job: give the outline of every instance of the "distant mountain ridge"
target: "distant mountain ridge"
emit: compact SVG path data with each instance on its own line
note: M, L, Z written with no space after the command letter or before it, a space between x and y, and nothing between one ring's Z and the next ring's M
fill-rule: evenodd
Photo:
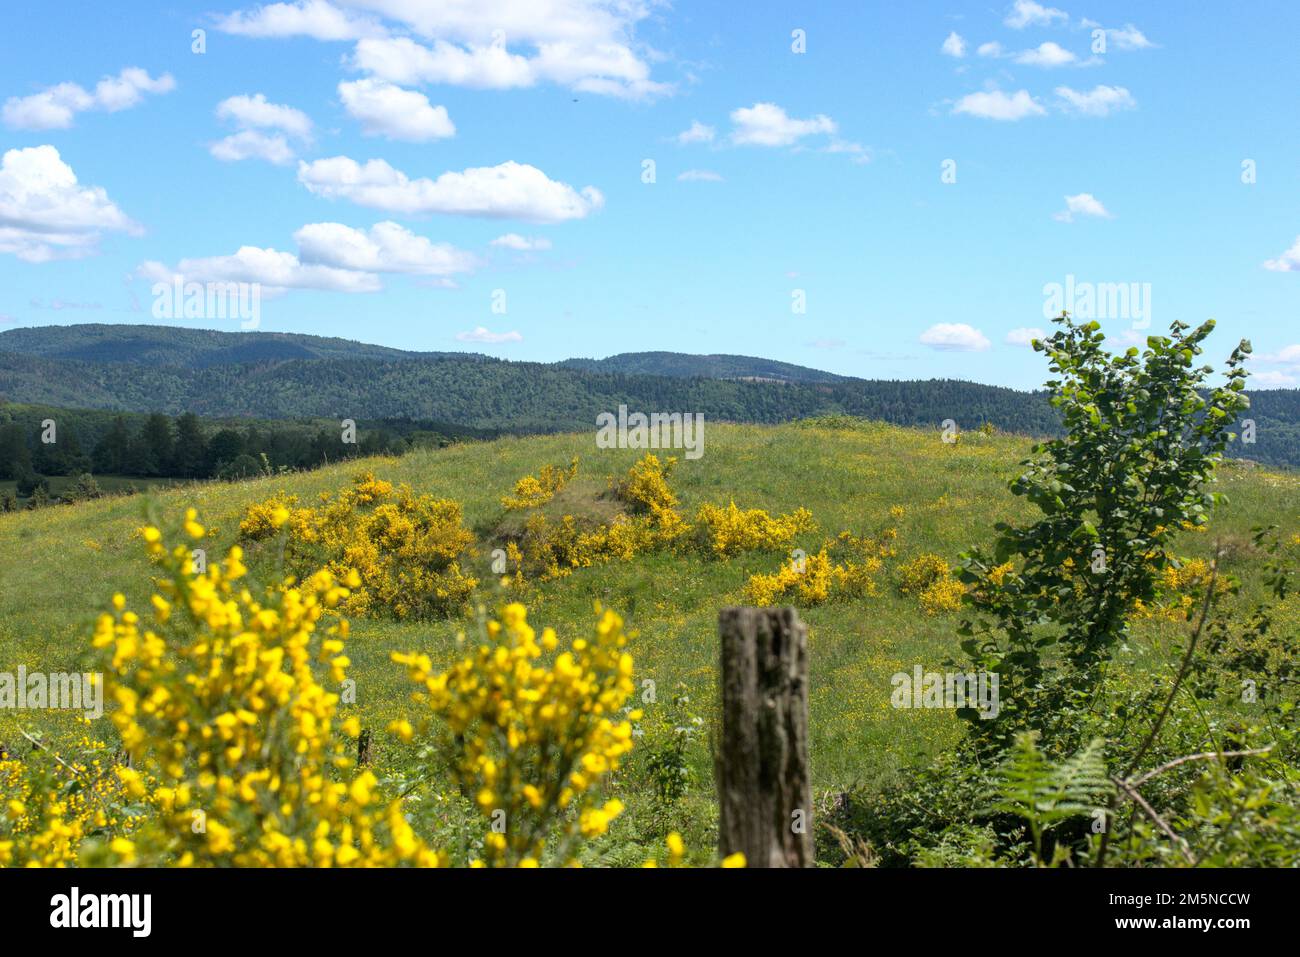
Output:
M217 365L320 359L373 359L396 361L449 358L491 362L510 361L475 353L410 351L339 338L281 332L234 332L143 324L86 324L66 326L26 327L0 332L0 351L51 359L93 362L117 362L202 368ZM731 355L698 355L661 351L617 354L603 359L573 358L553 364L582 371L666 376L670 377L792 382L845 382L852 378L765 358Z
M15 329L0 333L0 401L88 409L196 414L208 417L402 419L450 423L467 428L523 434L593 428L596 416L624 404L635 410L700 412L710 420L775 423L816 416L847 415L933 429L950 418L963 430L991 423L1004 431L1043 436L1057 433L1060 421L1043 394L955 380L869 380L846 377L772 360L730 355L695 356L668 352L628 353L601 359L572 359L552 364L504 360L470 353L413 352L338 339L286 333L227 332L158 326L81 325ZM1300 466L1300 390L1271 390L1251 394L1258 442L1233 452L1265 462Z

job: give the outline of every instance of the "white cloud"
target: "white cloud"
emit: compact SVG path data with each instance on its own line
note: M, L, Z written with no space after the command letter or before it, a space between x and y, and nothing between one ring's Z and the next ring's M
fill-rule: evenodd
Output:
M638 23L651 15L656 4L639 0L548 0L544 3L507 0L300 0L231 14L220 21L221 30L257 37L311 36L321 40L357 40L350 65L377 78L401 85L440 83L495 89L533 86L544 81L599 95L640 98L670 93L672 86L652 79L649 63L661 57L634 37Z
M1001 44L995 40L981 44L977 49L977 54L982 57L998 57L1002 56L1003 50Z
M1266 270L1284 272L1300 272L1300 236L1298 236L1294 244L1275 259L1266 260L1263 265Z
M977 117L1002 121L1016 121L1027 117L1046 114L1046 109L1025 90L1020 90L1010 95L1002 91L991 91L968 94L957 101L952 110L953 114L965 114Z
M1107 39L1109 44L1122 51L1129 51L1152 48L1156 46L1136 27L1132 24L1127 24L1121 29L1110 29L1106 30Z
M1065 110L1091 116L1104 117L1113 112L1137 108L1137 102L1126 88L1103 85L1099 85L1089 92L1077 91L1065 86L1057 87L1055 92L1063 101Z
M406 37L361 40L358 44L350 61L353 68L397 84L443 84L485 89L504 89L528 87L539 81L534 68L525 56L510 53L504 46L492 45L463 48L445 41L438 41L428 48Z
M290 137L306 145L312 141L313 123L306 114L292 107L267 101L263 93L251 95L239 95L230 97L219 103L215 111L217 118L234 123L240 131L210 145L209 152L214 157L227 163L259 158L277 165L289 165L297 156L289 141Z
M478 326L473 331L461 332L456 335L457 340L464 342L471 342L493 344L510 343L523 341L523 336L517 331L498 333L491 332L486 327Z
M1011 29L1023 29L1029 26L1050 26L1057 22L1068 22L1069 17L1066 12L1056 8L1045 7L1031 0L1016 0L1002 22Z
M7 150L0 159L0 252L14 255L25 262L38 263L58 259L77 258L95 254L103 232L121 232L137 235L143 231L111 201L103 188L81 185L72 169L63 162L57 149L49 144L36 147Z
M719 174L713 171L702 169L690 169L683 172L676 177L679 182L719 182L723 181L723 177Z
M134 276L154 282L212 283L227 282L259 284L264 294L275 295L294 289L357 293L375 292L383 289L380 274L401 274L421 277L430 285L454 285L449 276L471 272L481 264L477 256L444 243L435 243L393 222L380 222L368 230L330 222L304 225L293 234L299 253L243 245L233 255L183 259L172 269L156 261L145 261L135 271Z
M939 351L951 351L974 352L987 350L991 344L982 332L964 323L941 323L932 326L921 334L919 342Z
M941 52L946 55L956 58L961 58L965 56L966 52L966 41L957 33L953 30L944 41L941 47Z
M518 219L536 222L554 222L584 218L604 206L603 194L590 185L579 191L567 184L549 179L542 171L530 165L509 161L494 167L469 168L461 172L445 172L435 180L424 178L412 179L383 160L370 160L363 165L345 156L298 163L298 180L312 193L331 199L346 199L359 205L413 216L435 213Z
M833 138L823 151L828 153L848 155L854 164L863 164L871 162L874 154L871 148L859 143Z
M1112 215L1096 197L1089 193L1081 193L1065 197L1066 209L1053 215L1057 221L1068 223L1073 222L1076 215L1080 216L1098 218L1113 218Z
M213 157L226 162L234 162L252 159L260 159L278 165L288 165L297 155L284 136L277 134L265 134L251 129L225 137L209 146L209 152Z
M1023 347L1031 347L1033 339L1042 339L1046 335L1042 329L1031 327L1014 328L1007 333L1004 340L1006 344Z
M309 117L301 111L285 105L268 102L264 94L259 93L252 96L242 95L229 97L217 105L216 114L219 119L233 121L240 129L267 129L282 132L299 140L311 141L313 125Z
M5 124L11 128L34 130L71 128L75 114L93 109L115 112L134 106L140 102L144 93L161 94L171 91L176 86L172 75L165 73L154 79L144 70L136 67L127 67L117 75L104 77L90 93L76 83L62 83L30 96L8 98L0 112Z
M1022 52L1015 57L1015 62L1020 64L1050 68L1074 63L1078 59L1074 53L1053 42L1049 41L1041 44L1036 48Z
M449 137L455 135L455 128L444 106L433 106L424 94L371 78L349 82L340 82L338 92L347 112L362 123L363 131L368 135L380 135L392 140L420 142Z
M678 134L675 138L676 142L683 145L704 142L712 142L716 134L714 127L692 120L691 126L686 130Z
M1274 388L1289 388L1300 385L1300 374L1274 370L1267 370L1252 373L1249 381L1252 386L1256 385Z
M277 294L289 289L306 289L354 293L379 291L383 286L375 274L316 264L304 264L295 254L245 245L232 255L181 260L173 271L157 261L146 261L133 273L136 277L153 282L244 283L261 285L264 293Z
M776 146L788 146L809 135L836 132L837 126L831 118L822 114L803 120L792 118L780 107L774 103L760 102L751 107L736 109L729 115L733 123L732 141L739 145Z
M250 12L237 11L221 18L218 22L218 29L227 33L258 38L278 38L304 36L323 41L344 41L383 35L386 31L372 20L343 11L324 0L299 0L291 3L278 2L259 7Z
M393 222L380 222L367 231L355 229L338 223L319 223L305 225L294 234L302 262L362 272L379 273L398 273L429 276L444 276L472 271L480 263L473 254L458 249L447 243L435 243Z
M543 237L526 237L516 233L507 233L491 241L490 246L505 248L520 251L538 251L549 250L552 246L551 240Z

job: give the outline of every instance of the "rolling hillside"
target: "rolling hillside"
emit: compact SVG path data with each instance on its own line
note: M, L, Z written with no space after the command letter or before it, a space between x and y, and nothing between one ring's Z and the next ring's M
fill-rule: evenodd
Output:
M956 614L927 615L896 587L900 564L928 552L952 561L970 544L990 540L994 523L1023 516L1023 506L1004 486L1029 446L1023 438L975 435L956 445L945 445L931 432L871 424L839 423L715 427L703 459L680 462L671 480L687 515L706 502L786 513L803 506L811 510L818 527L796 539L810 554L843 529L863 535L894 524L896 556L886 560L877 597L806 607L800 614L811 624L811 751L816 794L857 786L882 787L901 769L951 747L960 723L950 711L899 711L890 707L890 676L919 662L935 666L957 652ZM206 483L129 498L115 498L0 517L0 660L55 670L77 667L96 617L114 592L123 592L132 608L147 602L152 569L136 532L149 509L166 528L174 528L187 505L196 507L207 529L206 549L214 557L235 541L245 507L282 491L308 502L345 485L360 470L462 503L477 553L468 568L480 581L475 599L491 607L504 600L489 571L490 551L513 526L500 501L519 477L579 455L579 476L543 510L549 515L608 520L608 485L633 463L636 452L593 449L589 433L510 438L324 468L319 471L231 484ZM555 626L564 640L587 633L595 600L627 616L638 682L652 680L665 709L680 682L690 697L689 713L710 715L716 689L716 619L720 606L741 602L747 577L779 568L785 553L754 551L725 561L700 554L653 553L576 570L565 578L531 584L523 594L533 622ZM360 691L354 712L366 727L380 729L406 708L409 685L389 657L392 651L420 650L445 663L456 651L463 620L407 621L355 618L347 650ZM1229 567L1244 580L1242 604L1262 597L1262 557L1248 546L1252 526L1282 520L1289 535L1300 531L1300 479L1292 475L1229 465L1220 478L1230 502L1214 521L1213 535L1187 535L1186 552L1203 555L1217 536L1233 544ZM618 826L607 863L638 863L662 826L645 783L619 787L631 810ZM695 781L669 825L682 831L690 846L709 846L713 818L708 749L701 740L688 751ZM1142 623L1120 661L1134 671L1174 666L1182 623L1155 620ZM47 714L41 729L55 735L81 733L65 715ZM9 741L29 715L0 714L0 741ZM387 770L396 745L376 735L378 772ZM250 556L255 574L272 574L273 548ZM1285 607L1288 623L1298 615L1295 596ZM645 766L633 764L628 782L639 781Z

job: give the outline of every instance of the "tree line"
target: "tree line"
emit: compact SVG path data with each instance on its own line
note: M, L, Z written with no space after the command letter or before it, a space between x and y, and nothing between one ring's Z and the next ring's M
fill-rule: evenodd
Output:
M315 468L324 464L362 456L403 454L415 447L438 447L455 440L480 437L430 428L418 422L351 423L315 420L295 422L254 421L243 424L213 422L189 412L173 417L161 413L121 414L12 405L0 407L0 481L14 481L18 498L52 499L49 478L63 476L82 476L77 497L95 497L87 478L109 476L186 480L211 479L235 480L280 472Z

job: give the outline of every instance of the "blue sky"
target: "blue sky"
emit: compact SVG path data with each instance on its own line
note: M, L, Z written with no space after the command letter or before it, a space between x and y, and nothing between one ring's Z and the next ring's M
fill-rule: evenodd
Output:
M419 350L466 350L541 361L654 349L760 355L869 378L955 377L1028 388L1046 378L1042 358L1016 341L1046 327L1047 284L1134 284L1132 306L1098 316L1122 344L1176 320L1218 319L1217 359L1241 336L1255 342L1257 385L1300 385L1300 6L1279 0L1236 9L1208 3L770 3L658 3L649 0L312 0L289 4L15 2L0 11L0 328L78 322L154 322L155 283L173 279L260 283L260 329L331 335ZM236 331L239 322L211 317L177 321ZM193 30L204 30L205 52L194 53Z

